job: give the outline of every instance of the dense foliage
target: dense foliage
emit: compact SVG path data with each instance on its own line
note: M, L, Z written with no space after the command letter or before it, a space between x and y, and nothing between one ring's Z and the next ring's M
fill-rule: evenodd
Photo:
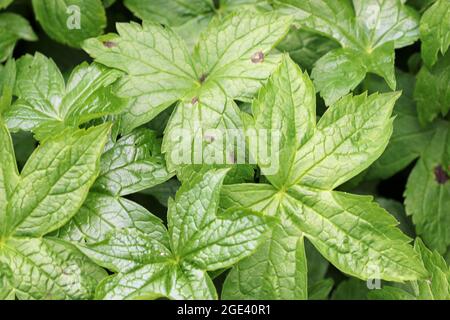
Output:
M450 299L450 132L450 0L0 0L0 299L402 299Z

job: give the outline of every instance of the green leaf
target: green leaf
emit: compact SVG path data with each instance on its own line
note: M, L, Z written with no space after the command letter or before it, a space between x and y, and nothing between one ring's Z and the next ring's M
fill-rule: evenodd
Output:
M0 0L0 9L3 9L9 6L14 0Z
M338 42L343 48L331 50L315 63L312 73L312 77L317 88L327 105L331 105L344 95L355 88L365 77L368 72L377 74L384 78L391 89L395 89L396 83L394 73L394 49L403 47L413 43L418 39L419 33L418 27L419 21L419 14L404 4L402 0L354 0L352 5L349 0L336 1L332 0L276 0L276 4L283 12L293 15L297 24L305 29L330 38Z
M10 134L9 133L0 116L0 140L2 148L0 150L0 237L6 234L6 221L7 217L6 213L7 209L7 205L10 200L16 186L17 186L19 179L19 174L14 154L14 150Z
M406 212L412 216L416 229L417 233L431 249L435 249L440 253L444 253L448 245L450 245L450 232L446 226L450 223L450 216L448 210L450 203L450 185L448 173L448 167L450 156L450 135L449 124L445 122L437 124L437 130L432 139L411 173L408 179L405 192L405 202Z
M101 158L99 175L79 212L64 226L58 230L58 235L63 238L79 242L85 241L89 243L103 240L109 233L126 228L133 227L141 230L154 222L154 217L146 209L131 201L121 197L155 186L173 177L166 169L164 159L160 152L160 142L153 131L142 128L136 130L114 142L109 143Z
M450 78L450 52L443 57L430 69L424 65L421 69L417 76L417 80L413 98L416 100L420 123L424 125L432 121L440 114L444 116L450 111L450 89L448 85Z
M11 274L10 285L18 299L60 300L65 299L87 299L92 298L97 283L107 275L105 271L91 262L72 245L58 239L38 238L11 238L2 244L0 252L0 264L5 263L9 266Z
M330 278L326 278L319 281L308 287L309 295L309 299L312 300L326 300L332 290L334 285L334 281Z
M333 191L322 191L296 186L289 189L284 205L287 214L319 251L327 259L343 272L361 279L375 278L396 281L412 280L426 276L426 274L409 244L410 239L395 227L399 222L371 200L371 197L354 195Z
M87 243L92 243L102 241L109 233L126 228L135 228L145 232L149 232L157 219L143 207L127 199L91 191L80 209L70 221L57 231L57 237L74 242Z
M100 65L83 63L74 69L66 85L62 75L55 63L38 52L34 57L27 55L17 61L17 79L14 93L18 98L5 115L8 126L11 130L33 131L41 141L66 127L76 127L93 119L122 111L125 102L113 95L110 85L122 74L115 70L108 69Z
M18 40L36 41L37 37L31 27L28 21L24 18L19 15L12 13L0 13L0 62L4 61L11 57L16 43Z
M322 189L331 190L352 178L365 169L381 155L388 144L393 128L391 114L395 103L400 93L393 93L379 94L375 93L369 96L365 94L353 97L349 95L344 97L329 109L318 122L315 134L300 148L295 157L288 185L300 184ZM345 166L340 164L345 162Z
M316 122L315 107L315 93L313 85L307 74L302 72L298 66L290 59L286 56L278 68L270 78L268 82L259 92L258 96L254 101L252 105L252 110L255 117L255 121L254 128L257 134L263 130L268 130L272 134L276 133L281 135L279 145L272 146L273 136L268 139L267 149L271 150L275 147L279 153L278 160L279 161L277 171L267 174L265 168L262 164L268 163L270 170L274 165L269 159L274 155L268 155L267 159L256 156L257 160L261 167L262 172L275 187L281 187L289 180L293 173L289 168L293 166L296 152L302 143L310 138L314 132ZM288 121L285 119L293 119Z
M450 269L442 256L435 251L430 251L419 238L416 238L414 249L420 256L426 269L429 271L430 276L427 280L414 281L409 284L409 288L399 288L388 286L383 287L381 290L375 290L369 293L369 297L372 299L393 300L450 300Z
M293 28L277 47L280 51L284 51L289 53L293 61L295 61L301 67L308 70L312 69L315 62L328 52L340 46L336 42L315 33L301 29Z
M393 91L396 87L396 81L394 71L394 52L392 43L388 43L384 45L376 48L372 52L368 53L348 48L342 48L331 51L318 60L313 68L311 76L317 88L328 105L333 104L340 98L355 88L365 77L368 72L374 73L384 78Z
M213 21L201 36L192 56L179 36L169 28L146 22L141 26L134 23L117 25L119 35L110 34L96 39L91 39L86 42L84 48L98 62L123 71L127 73L118 85L118 95L134 99L124 119L123 131L128 132L134 128L147 122L174 103L179 102L168 124L163 143L163 152L167 153L167 163L170 170L181 165L172 160L171 151L182 148L173 136L180 130L186 130L184 136L192 136L186 143L189 148L199 129L236 129L242 126L239 111L232 99L250 100L279 62L281 56L268 53L287 32L290 22L289 18L280 17L274 13L241 12Z
M420 38L422 42L421 47L421 52L424 62L430 67L435 64L438 58L438 51L444 55L450 46L450 1L446 0L437 0L434 4L425 11L420 21Z
M267 128L274 127L289 133L297 132L286 140L287 151L282 149L278 154L282 157L284 151L288 156L281 163L288 168L287 180L281 184L270 176L262 177L261 181L270 183L229 185L223 188L221 203L223 209L241 207L259 211L268 216L275 216L279 221L276 231L281 235L274 240L275 254L284 254L284 259L276 258L276 263L263 245L254 255L240 262L229 274L224 287L224 297L232 298L269 299L271 294L288 299L305 298L308 287L306 279L301 281L296 275L305 273L306 265L304 257L295 253L295 243L304 237L311 241L318 251L341 271L362 279L378 278L395 281L415 280L427 275L417 255L409 244L410 239L397 228L397 221L368 197L334 191L332 190L367 168L384 150L392 132L392 110L399 93L346 96L326 111L316 126L310 118L313 114L311 103L315 100L294 99L299 105L289 104L283 91L289 92L289 84L273 85L283 75L290 74L289 83L295 84L296 92L304 90L300 84L307 84L307 77L290 65L288 58L284 57L280 69L275 72L254 101L252 108L254 120L250 116L246 122L250 127L259 121ZM329 293L330 285L324 282L317 285L318 298ZM278 261L283 261L282 272L278 268ZM274 101L260 97L278 97ZM264 163L257 159L258 164L264 169ZM283 115L283 121L277 119L278 115ZM266 262L269 267L260 267ZM297 130L300 125L304 130Z
M99 161L111 125L107 124L86 130L68 131L49 139L34 152L23 169L20 178L8 204L6 235L14 234L18 236L41 236L62 226L76 213L83 203L90 188L98 175L99 167Z
M104 280L99 286L96 296L102 299L129 299L166 297L172 299L217 299L217 294L211 280L206 272L228 267L251 254L261 242L261 237L267 230L266 220L248 209L234 209L218 215L217 210L220 190L227 170L211 170L184 183L177 193L175 199L169 201L168 218L168 232L163 232L164 228L160 222L143 232L137 229L125 229L112 231L102 242L79 246L84 253L98 264L118 273Z
M16 77L16 66L15 61L11 59L12 60L8 60L4 67L0 67L0 115L4 114L6 110L8 110L10 106L12 101L13 93Z
M135 99L124 118L125 124L124 131L129 132L134 128L152 119L161 112L186 94L191 88L195 87L195 82L197 78L191 57L182 40L171 30L160 25L144 22L143 26L133 23L128 24L120 23L116 25L118 35L112 34L106 35L96 39L90 39L86 41L83 47L96 61L109 67L121 70L127 73L120 82L116 93L120 96Z
M303 237L298 237L299 231L285 226L274 226L264 243L254 254L240 262L230 273L227 277L223 286L222 299L228 300L251 299L274 300L305 300L308 298L307 285L307 267Z
M81 248L82 252L89 256L89 258L112 271L127 273L138 267L159 262L163 262L171 257L171 253L169 247L169 239L165 228L160 220L155 217L154 223L149 225L146 229L145 233L136 229L127 228L114 231L103 241L91 244L86 248Z
M386 179L405 168L413 161L421 155L428 144L435 130L431 125L424 127L420 125L416 108L413 98L413 92L415 84L415 78L411 75L397 70L397 77L399 85L399 89L402 90L402 94L395 106L393 113L395 117L393 134L385 151L381 156L366 172L365 179L369 180L382 179ZM369 79L364 83L371 92L380 91L386 92L391 90L387 86L381 85L380 81L373 81Z
M180 25L200 15L213 13L214 8L213 1L207 0L190 0L172 1L156 0L151 2L135 0L125 0L124 3L126 7L142 20L159 22L165 25L174 26Z
M79 48L82 42L86 39L100 35L103 31L106 25L106 14L101 0L33 0L32 2L35 15L40 24L46 33L54 40L72 47Z
M145 129L137 129L131 133L122 137L110 148L102 154L100 173L93 188L114 195L118 195L122 196L134 193L157 185L166 181L173 176L166 170L164 158L161 154L160 149L160 142L157 138L155 132Z
M367 295L369 291L368 287L366 282L355 278L351 278L341 282L333 292L332 297L333 300L367 300ZM378 290L373 290L376 291Z

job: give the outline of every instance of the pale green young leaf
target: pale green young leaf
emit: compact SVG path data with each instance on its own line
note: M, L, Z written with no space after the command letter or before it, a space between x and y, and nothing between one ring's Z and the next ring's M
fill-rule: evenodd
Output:
M0 13L0 62L4 61L11 57L16 44L18 40L36 41L37 37L27 20L18 14L12 13L6 12L8 13Z
M57 229L63 225L79 210L98 174L100 156L103 150L111 126L107 124L86 130L67 130L61 134L49 139L34 152L24 167L14 192L11 196L7 209L6 230L8 235L13 234L20 236L40 236Z
M438 59L438 55L439 51L444 56L450 45L450 0L437 0L434 4L425 11L420 21L420 38L422 42L421 47L421 54L424 61L429 67L435 64Z
M405 192L405 200L406 212L411 215L416 228L417 233L431 249L437 250L440 253L444 253L450 242L450 230L446 227L450 221L450 216L448 209L450 206L450 185L447 166L449 162L450 148L450 132L448 122L438 123L436 132L411 173L408 179Z
M190 90L195 87L198 77L189 53L182 39L169 28L164 28L160 25L145 22L142 26L135 23L126 24L122 23L116 25L118 35L112 34L106 35L96 39L88 39L82 47L99 63L124 71L126 74L118 85L117 95L135 99L124 118L125 124L124 131L129 132L134 128L152 119L162 111L182 97Z
M394 52L392 43L390 42L378 47L368 54L351 48L343 48L332 50L326 54L316 62L311 75L318 90L324 98L327 105L332 105L340 98L355 88L365 77L369 71L384 78L393 91L396 87L396 81L394 71Z
M417 76L417 80L413 98L416 100L419 119L422 125L425 125L434 120L439 115L445 116L450 111L450 87L448 84L450 81L450 51L446 55L439 59L437 63L430 69L424 65L420 70Z
M32 0L33 8L36 18L46 33L53 39L61 43L68 45L72 47L79 48L83 40L100 35L103 31L106 25L106 14L101 0Z
M91 244L86 247L80 246L81 251L85 254L92 260L114 272L118 272L127 273L136 268L165 261L171 257L171 253L169 247L169 239L165 228L160 220L155 219L155 223L143 232L132 228L125 228L113 231L105 240Z

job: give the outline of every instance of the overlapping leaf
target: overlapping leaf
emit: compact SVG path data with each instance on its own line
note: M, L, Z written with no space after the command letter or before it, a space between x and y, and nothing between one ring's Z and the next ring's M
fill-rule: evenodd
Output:
M322 255L343 272L362 279L375 278L397 281L412 280L426 276L426 272L409 243L409 239L396 226L398 222L368 197L337 192L332 190L366 168L382 153L388 142L392 131L392 109L399 95L395 93L353 96L346 96L329 109L316 125L314 91L309 78L286 56L281 65L273 74L266 86L262 88L253 106L254 128L278 130L281 135L279 154L281 164L276 175L271 172L265 177L273 184L247 184L224 186L222 203L223 207L243 206L279 217L285 235L268 245L284 248L275 252L284 256L283 263L290 268L283 268L281 273L277 272L277 264L263 260L267 267L259 269L260 257L267 257L267 246L261 247L257 254L240 262L233 270L225 282L224 293L226 298L264 298L293 299L306 298L305 259L300 246L295 249L295 241L286 235L297 236L298 242L304 237L309 239ZM267 172L263 164L261 168L263 174ZM253 268L259 272L247 272ZM259 162L265 158L257 157Z
M97 292L97 298L106 299L126 299L167 297L173 299L217 299L217 293L206 271L211 271L228 267L252 253L260 242L261 235L267 230L267 224L263 218L246 209L234 210L218 215L217 210L219 199L219 193L227 170L212 170L184 184L178 192L175 199L169 202L168 223L168 232L159 232L165 229L161 222L156 221L142 231L137 229L124 229L113 232L103 241L81 247L82 251L99 264L118 273L104 280L100 285Z
M6 13L0 13L0 63L10 58L13 52L16 42L22 39L29 41L36 41L37 37L27 20L21 16L14 13Z
M419 16L413 9L408 7L400 0L354 0L353 4L348 0L306 0L278 0L274 3L287 13L294 15L296 22L302 27L330 38L338 42L343 47L329 52L316 62L312 72L312 76L317 89L325 100L327 105L331 105L344 95L355 88L365 77L368 72L374 73L384 78L392 90L396 88L396 82L394 72L394 49L403 47L412 43L418 39L419 35L418 25L419 21Z
M160 142L153 131L141 128L134 131L108 146L102 156L99 175L90 192L85 202L77 214L63 227L57 231L58 236L64 239L80 242L97 242L102 240L110 233L116 230L133 227L142 230L147 230L155 221L155 217L143 207L122 197L137 192L153 187L169 179L174 175L167 171L163 157L160 152Z
M141 26L134 23L117 25L118 35L112 34L87 41L83 48L98 62L127 73L118 85L118 94L124 97L133 98L133 102L123 120L123 131L127 132L140 125L149 121L173 103L179 102L166 128L162 150L167 153L167 161L170 169L181 165L173 159L171 151L184 149L183 143L178 141L179 136L191 136L186 141L190 149L195 136L205 129L236 129L242 126L238 108L232 99L249 100L267 78L279 61L279 55L269 54L271 49L287 32L290 22L290 18L281 18L274 13L260 14L246 12L228 16L226 19L213 21L201 36L192 56L179 36L170 29L146 22Z
M103 31L106 25L106 14L101 0L33 0L32 2L35 15L42 27L49 36L55 40L73 47L80 47L83 40L100 35Z
M117 80L121 73L116 70L109 69L97 64L88 65L86 62L75 68L66 84L55 62L38 53L34 56L26 55L17 61L17 77L14 91L14 95L18 98L5 115L6 121L10 129L14 131L20 130L31 131L41 140L46 138L67 127L76 127L91 120L109 114L120 113L127 103L115 96L110 85Z
M104 270L95 265L70 244L60 240L43 236L58 228L70 219L82 205L99 171L99 160L111 125L104 125L85 130L68 130L49 139L34 152L19 175L16 165L10 135L4 124L0 122L0 137L2 145L0 168L0 195L1 199L0 214L0 268L2 272L0 286L6 298L33 299L86 299L92 297L97 283L106 275Z
M450 45L450 1L446 0L438 0L428 9L424 13L420 21L420 38L422 42L421 49L422 58L426 64L430 67L436 63L438 57L438 53L445 54Z
M419 237L415 242L415 250L420 256L426 269L428 270L430 277L425 280L415 281L411 282L407 288L402 288L390 286L385 286L380 290L375 290L370 292L368 296L372 299L393 300L450 300L450 283L449 279L450 271L448 266L444 259L435 251L430 251L422 242Z

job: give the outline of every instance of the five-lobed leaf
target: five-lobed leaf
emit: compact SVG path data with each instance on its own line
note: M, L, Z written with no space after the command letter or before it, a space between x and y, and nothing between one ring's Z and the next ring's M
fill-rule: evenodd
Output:
M173 299L209 299L218 298L214 287L206 272L228 267L252 253L258 245L262 234L267 231L267 225L264 218L246 209L234 210L217 215L217 211L220 189L227 171L223 169L209 171L192 179L181 187L174 200L169 201L168 232L154 234L156 230L164 229L162 223L158 222L142 231L137 229L125 229L113 231L104 241L79 247L84 253L99 264L119 273L104 280L98 288L97 297L104 299L119 299L167 297Z
M380 156L387 144L392 131L392 110L399 93L347 96L329 108L316 125L314 111L314 98L308 92L314 92L309 80L286 55L281 64L261 91L253 106L254 121L252 125L281 131L280 158L285 157L276 175L270 173L266 178L273 184L243 184L224 186L222 198L222 207L247 207L279 218L281 230L285 233L308 238L323 256L345 273L364 279L373 277L396 281L412 280L426 276L426 272L409 243L409 239L396 226L398 222L368 197L352 195L332 190L365 169ZM225 283L224 292L227 298L268 298L268 287L278 298L291 299L306 298L307 280L298 278L297 274L304 274L306 262L301 249L294 254L288 238L284 237L287 252L285 258L290 267L283 270L287 273L276 273L276 263L254 273L247 271L259 265L259 257L267 255L267 247L261 247L255 255L240 262L233 270ZM279 121L280 112L278 107L291 114ZM293 103L287 98L294 98L296 93L306 90L301 99L292 99ZM249 280L243 285L239 280L245 276ZM272 245L284 243L278 239ZM263 175L265 170L262 164L261 168ZM287 74L291 75L288 82Z

